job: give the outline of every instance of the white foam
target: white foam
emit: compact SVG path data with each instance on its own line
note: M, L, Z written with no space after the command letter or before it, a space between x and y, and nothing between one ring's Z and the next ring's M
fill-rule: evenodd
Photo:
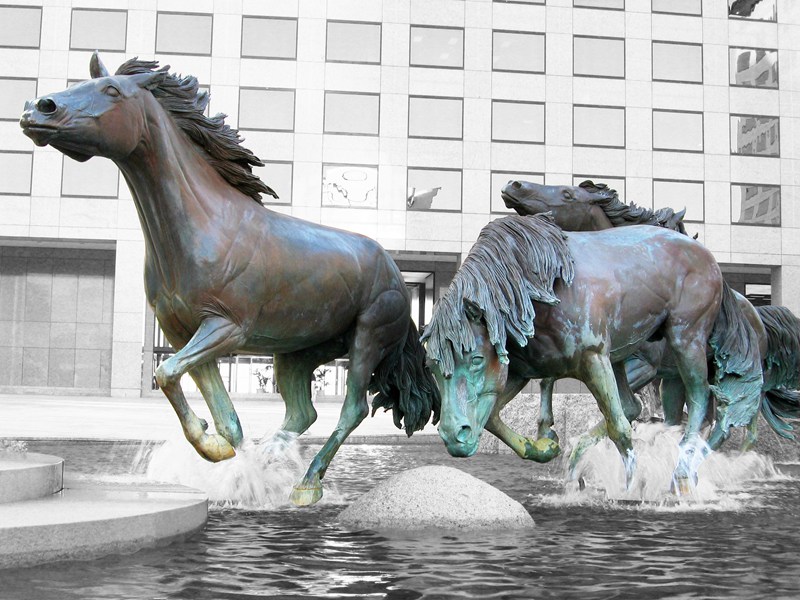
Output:
M633 433L633 443L637 461L635 475L630 489L626 490L623 463L615 446L607 439L588 451L578 465L577 473L586 482L586 490L579 490L578 482L568 482L563 495L543 497L539 500L549 505L570 504L591 504L615 502L649 509L669 511L713 510L736 510L755 507L760 501L759 496L748 491L756 481L777 480L784 478L775 468L771 459L753 452L713 452L699 464L697 484L688 496L677 497L671 492L672 477L679 454L679 443L683 434L681 427L669 428L660 424L637 424Z
M293 485L301 480L307 468L307 462L301 455L295 435L276 435L267 440L258 442L244 441L234 458L217 463L209 462L200 457L185 439L170 440L152 452L146 472L147 480L181 484L204 491L208 496L213 508L238 508L252 510L268 510L291 506L289 498ZM339 502L340 498L335 486L325 484L322 502Z

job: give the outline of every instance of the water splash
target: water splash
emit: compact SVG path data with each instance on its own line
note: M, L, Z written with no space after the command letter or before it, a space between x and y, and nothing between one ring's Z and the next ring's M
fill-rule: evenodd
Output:
M557 497L541 498L547 504L589 504L614 502L624 505L643 506L658 510L706 510L710 509L737 510L746 507L751 508L759 502L758 494L750 493L755 482L782 478L770 458L753 452L712 452L702 461L704 451L702 444L682 456L678 446L683 434L681 427L667 427L661 424L637 424L633 433L634 450L636 457L636 472L630 489L626 490L624 465L616 448L607 438L586 453L577 468L577 474L585 481L586 489L581 490L577 481L567 483L565 493ZM692 468L697 468L698 480L688 496L677 497L671 492L673 473L680 458L693 460Z
M147 480L180 484L204 491L208 495L212 508L231 508L255 510L269 510L291 506L289 498L293 485L300 481L306 470L307 460L302 456L296 435L280 432L269 438L258 442L246 440L238 450L234 458L217 463L211 463L202 459L184 439L169 440L152 452L146 471ZM340 496L334 485L326 485L322 502L337 502Z

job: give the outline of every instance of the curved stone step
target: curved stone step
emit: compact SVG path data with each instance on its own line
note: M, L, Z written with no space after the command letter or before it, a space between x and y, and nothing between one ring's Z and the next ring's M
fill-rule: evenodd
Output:
M100 484L93 482L76 482L67 485L62 492L43 498L0 505L0 568L18 567L63 560L84 560L112 554L131 553L143 548L160 546L186 538L204 527L207 517L207 496L203 493L183 486L151 484L136 485L120 484Z
M64 460L58 457L42 454L26 452L0 452L0 503L15 502L44 497L61 491L63 484L63 478Z

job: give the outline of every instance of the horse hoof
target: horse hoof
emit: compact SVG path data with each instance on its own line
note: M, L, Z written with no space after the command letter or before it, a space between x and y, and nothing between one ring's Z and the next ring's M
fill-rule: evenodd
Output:
M201 418L199 420L203 432L207 431L208 427L209 427L208 423L205 419Z
M557 444L559 444L559 438L557 434L553 429L547 431L544 435L539 437L545 437L551 440Z
M677 477L673 479L672 486L672 490L675 495L679 497L686 496L690 496L693 491L693 486L690 478L686 477Z
M234 447L223 437L217 434L212 434L208 435L203 435L195 445L195 448L202 457L211 462L218 462L232 458L236 455Z
M526 443L525 454L525 458L541 463L545 463L552 460L560 454L561 450L558 442L547 437L536 440L532 443Z
M313 505L321 499L323 494L322 485L319 483L310 487L303 484L299 484L293 487L290 497L290 501L296 506L301 507Z

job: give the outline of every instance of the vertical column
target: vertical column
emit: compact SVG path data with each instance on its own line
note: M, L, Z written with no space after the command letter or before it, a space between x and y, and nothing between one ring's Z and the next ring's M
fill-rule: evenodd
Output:
M795 315L800 315L800 266L783 265L772 269L772 304L785 306L791 310Z
M143 344L145 317L145 298L143 278L144 244L143 240L121 240L117 242L116 253L115 282L113 312L111 384L111 395L121 397L136 397L141 396L143 353Z

